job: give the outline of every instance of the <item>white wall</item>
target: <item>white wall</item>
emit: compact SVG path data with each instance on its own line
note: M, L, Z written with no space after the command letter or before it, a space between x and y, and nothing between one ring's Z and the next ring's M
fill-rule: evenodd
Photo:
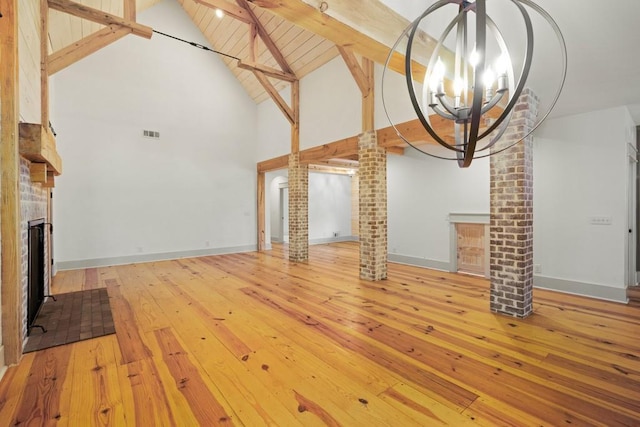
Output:
M338 237L346 237L351 236L351 177L347 175L326 174L309 172L309 238L311 242L329 240L334 238L334 232L338 233Z
M432 158L407 148L404 156L388 155L387 175L388 197L388 248L391 260L417 264L447 270L450 262L450 224L447 217L451 213L489 213L489 159L476 159L468 169L460 169L455 161L448 161Z
M269 98L257 106L257 156L259 161L267 160L278 156L287 155L291 152L291 127L284 115L272 100ZM283 99L290 101L290 88L287 88L279 93L283 96Z
M359 134L362 129L362 109L361 94L353 78L341 57L337 57L323 66L303 78L300 84L300 110L301 119L300 140L301 150L332 142ZM390 70L384 75L385 89L384 97L382 92L383 66L375 63L375 115L374 120L376 129L387 127L390 123L384 108L383 101L387 104L388 113L395 123L415 119L415 113L409 99L404 76ZM265 160L290 153L291 139L289 122L270 98L258 105L257 135L259 140L258 147L258 159ZM290 89L279 92L285 100L290 101ZM417 83L418 91L422 87Z
M584 293L614 299L625 286L626 237L628 232L627 215L627 193L628 169L626 132L634 125L626 107L615 108L549 120L535 133L534 182L534 263L540 265L542 270L537 285L551 287L566 287L569 292ZM612 225L590 225L590 217L604 216L612 218ZM578 289L577 283L583 285Z
M300 84L300 123L300 145L301 149L313 147L356 135L362 131L362 108L361 93L342 58L338 56L319 69L303 78Z
M321 243L327 241L341 240L351 236L351 177L347 175L338 175L310 172L308 196L309 206L309 243ZM272 237L276 239L282 237L282 224L281 220L282 214L280 207L280 184L287 183L287 170L266 173L267 192L266 205L268 230L266 232L267 242L270 242ZM338 232L338 239L334 238L333 232Z
M52 120L58 133L58 149L64 161L64 174L57 180L54 193L55 255L58 266L71 268L84 265L132 261L184 254L253 249L256 245L256 133L257 107L218 56L156 34L151 40L129 36L54 75L55 95ZM205 40L177 2L165 1L140 14L139 22L205 45ZM142 129L158 130L161 136L159 141L142 137Z
M358 134L361 130L361 93L341 57L337 57L320 68L301 79L300 86L300 148L304 149L328 143ZM261 161L291 153L291 141L290 124L270 98L258 105L258 156ZM290 89L287 88L279 93L288 103L290 99Z

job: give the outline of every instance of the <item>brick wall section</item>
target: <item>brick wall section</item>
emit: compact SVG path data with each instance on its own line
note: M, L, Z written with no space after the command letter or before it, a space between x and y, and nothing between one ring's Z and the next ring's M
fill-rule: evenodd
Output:
M524 318L532 313L533 267L533 138L529 136L525 140L502 152L490 157L490 262L491 296L490 305L491 311L515 317ZM529 89L524 90L515 108L510 125L500 141L492 148L495 151L522 138L532 127L536 121L538 99Z
M48 190L44 188L39 184L32 183L30 177L30 161L20 158L20 192L21 214L21 243L22 297L23 337L26 337L27 329L28 277L28 221L44 218L47 223L47 204ZM45 262L45 295L50 294L49 271L50 267L49 262ZM45 260L49 259L48 251L50 235L48 231L49 227L45 225Z
M374 281L387 279L387 190L386 175L387 161L386 150L378 146L375 132L367 132L360 135L359 140L359 221L360 253L360 278Z
M308 260L308 169L307 165L301 165L299 161L299 153L294 153L289 156L288 178L289 189L289 260L296 262L300 262Z

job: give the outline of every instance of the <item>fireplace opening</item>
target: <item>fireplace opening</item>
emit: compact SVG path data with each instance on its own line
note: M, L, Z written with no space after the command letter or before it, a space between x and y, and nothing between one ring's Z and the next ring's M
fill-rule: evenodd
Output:
M45 219L38 219L28 222L28 267L27 320L27 336L33 327L43 327L33 324L45 299Z

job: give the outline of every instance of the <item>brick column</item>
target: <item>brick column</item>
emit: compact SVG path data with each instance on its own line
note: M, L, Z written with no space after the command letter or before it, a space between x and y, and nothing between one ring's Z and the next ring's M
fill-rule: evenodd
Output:
M386 150L377 145L377 139L375 131L362 133L359 137L359 203L360 209L359 218L360 256L360 278L374 281L387 279L387 195L386 172Z
M289 259L295 262L299 262L308 260L308 169L307 165L301 165L299 161L299 153L292 153L289 157L288 175L289 191Z
M523 318L532 314L533 261L533 136L529 137L503 152L490 156L490 249L491 311L515 317ZM535 123L537 113L538 99L529 89L525 89L515 107L510 125L500 141L493 148L494 152L522 138L532 127Z

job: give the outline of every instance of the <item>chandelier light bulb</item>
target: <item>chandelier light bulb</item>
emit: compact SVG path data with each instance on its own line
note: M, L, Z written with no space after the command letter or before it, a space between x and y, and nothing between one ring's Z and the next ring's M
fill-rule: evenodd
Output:
M459 77L455 79L454 84L454 96L456 97L460 97L464 89L465 84L463 80Z
M478 52L475 47L474 48L470 55L469 56L469 64L475 69L478 64L480 60L480 56Z
M442 81L444 78L446 70L445 66L443 62L439 56L438 59L435 65L433 75L438 81Z
M501 54L498 58L495 65L496 69L496 73L500 76L505 75L510 64L509 57L505 54Z
M483 76L483 82L485 89L489 89L492 87L495 80L495 74L490 66L486 68L486 69Z

